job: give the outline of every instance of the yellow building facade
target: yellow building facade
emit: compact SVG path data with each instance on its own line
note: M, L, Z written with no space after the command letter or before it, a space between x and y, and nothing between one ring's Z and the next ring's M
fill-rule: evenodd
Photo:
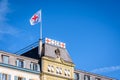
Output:
M42 64L43 62L42 67L41 80L74 80L74 64L72 63L65 62L63 59L59 58L54 58L46 57L42 57Z

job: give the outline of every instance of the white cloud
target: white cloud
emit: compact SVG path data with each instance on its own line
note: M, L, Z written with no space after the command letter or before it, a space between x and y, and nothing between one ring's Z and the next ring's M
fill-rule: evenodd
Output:
M7 14L10 12L8 0L1 0L0 3L0 37L3 36L5 34L11 35L15 35L17 32L17 30L13 27L7 23L8 17L7 19ZM0 39L1 39L2 38L0 38Z
M120 70L120 66L110 66L112 67L108 67L98 68L93 70L90 72L96 73L100 73L111 72L115 71Z
M6 15L7 15L9 11L8 4L8 0L2 0L0 3L0 24L2 24L2 22L6 21Z

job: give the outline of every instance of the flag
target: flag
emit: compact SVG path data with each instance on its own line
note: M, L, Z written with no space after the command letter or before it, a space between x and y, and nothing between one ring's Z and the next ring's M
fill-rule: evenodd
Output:
M41 10L38 11L31 17L30 22L31 25L34 25L40 22L41 22Z

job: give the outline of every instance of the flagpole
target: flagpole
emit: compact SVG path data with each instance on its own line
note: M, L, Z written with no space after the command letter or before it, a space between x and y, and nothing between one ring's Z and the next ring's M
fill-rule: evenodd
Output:
M41 11L41 18L40 29L40 39L42 39L42 9Z
M40 72L42 72L42 65L41 67L42 63L42 60L41 62L42 59L41 60L42 55L42 9L40 15L41 20L40 25L40 38L38 47L38 51L40 62Z
M42 10L41 12L41 16L40 14L41 19L40 26L40 35L39 46L38 53L39 51L39 56L41 59L42 49Z
M30 21L31 26L32 25L36 25L34 24L40 23L40 29L39 27L40 31L40 35L39 33L40 37L38 44L38 56L40 60L39 59L40 67L40 71L42 71L41 64L41 62L42 58L41 60L42 54L42 10L37 11L31 18Z

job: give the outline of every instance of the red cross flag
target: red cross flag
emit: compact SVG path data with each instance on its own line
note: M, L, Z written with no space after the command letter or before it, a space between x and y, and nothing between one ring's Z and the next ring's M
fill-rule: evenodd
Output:
M30 22L31 25L34 25L40 22L41 22L41 10L38 11L31 17Z

